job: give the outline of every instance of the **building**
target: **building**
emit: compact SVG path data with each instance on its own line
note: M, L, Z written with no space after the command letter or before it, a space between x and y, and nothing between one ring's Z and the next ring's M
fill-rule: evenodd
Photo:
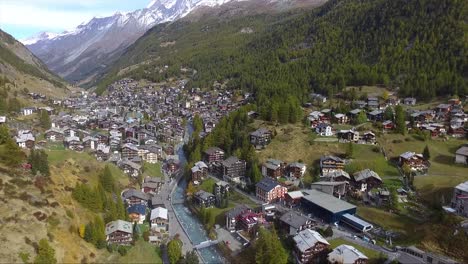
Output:
M399 163L401 167L405 166L406 165L414 172L419 172L426 173L430 165L429 161L425 160L422 154L417 154L413 152L405 152L399 156Z
M141 204L148 205L149 195L145 193L138 190L132 189L128 189L130 190L127 190L122 193L122 197L126 204L129 206L137 204Z
M246 172L246 162L243 160L241 160L234 156L232 156L227 159L221 163L221 167L222 173L223 178L236 183L240 183L240 178L245 176Z
M415 99L417 98L413 98L412 97L408 98L404 98L403 100L403 104L408 105L414 105L412 106L416 105L417 100Z
M130 220L139 224L143 224L143 223L146 218L146 212L147 206L144 204L136 204L132 205L127 208L127 212Z
M304 195L303 194L301 191L293 191L285 194L285 201L287 206L291 207L295 207L299 205L300 205L301 200Z
M315 225L315 221L308 217L298 213L295 211L290 211L283 214L280 219L281 225L283 230L285 230L287 234L291 235L295 235L304 230L307 229L311 228Z
M455 159L455 163L463 164L467 165L468 163L468 146L463 146L457 150L455 154L456 155Z
M215 195L214 195L211 193L201 190L197 192L196 192L194 196L194 200L197 205L201 207L203 206L204 207L209 208L207 207L212 207L215 205L216 199Z
M343 171L345 166L345 161L342 159L338 157L334 156L322 156L320 160L320 164L321 172L322 176L325 176L336 171Z
M133 237L133 227L132 223L125 221L121 220L118 220L110 222L106 225L105 231L107 244L111 244L128 245L132 243Z
M123 145L121 150L122 154L122 158L125 159L132 159L138 156L138 148L136 145L129 143Z
M328 137L333 136L333 132L332 127L330 124L324 123L319 123L315 128L315 132L319 135Z
M229 192L230 190L230 188L229 183L228 183L224 181L217 181L215 184L214 188L214 192L216 196L223 196Z
M151 225L151 229L157 229L157 230L161 229L165 231L167 231L169 223L168 214L168 210L165 208L161 207L157 207L151 211L150 220Z
M145 177L144 181L141 186L142 192L151 194L155 194L159 193L159 192L162 187L164 183L164 179L163 178L153 177Z
M271 142L272 134L273 133L269 130L265 128L260 128L255 131L249 134L250 143L256 147L254 148L263 148Z
M397 247L399 255L397 259L399 264L425 264L429 263L446 264L458 264L461 262L458 262L445 256L438 255L433 253L424 251L418 248L413 246L407 247Z
M265 163L262 164L262 175L265 177L269 177L277 179L278 178L283 176L285 171L286 163L283 162L279 160L272 159L268 159Z
M320 178L324 181L341 182L349 182L351 181L351 177L350 176L346 171L342 170L338 170L327 174L323 175L322 174Z
M373 227L373 225L353 215L349 214L344 214L342 217L340 222L360 232L366 232L370 231Z
M287 188L278 183L277 181L270 178L266 177L256 184L256 196L261 200L267 203L274 202L272 201L282 200L287 192Z
M203 160L208 163L221 162L224 160L224 151L217 147L212 147L204 151L203 156Z
M191 169L192 181L195 182L202 182L206 177L208 173L208 166L202 161L197 161Z
M332 252L328 254L328 260L330 263L345 264L364 264L368 263L368 257L366 256L361 252L352 246L348 245L341 245L337 247L332 251Z
M454 193L451 202L451 208L453 208L457 214L462 215L460 216L468 217L468 181L467 181L457 185L454 189Z
M292 162L294 163L289 164L287 168L288 174L289 177L299 179L303 177L306 171L306 165L302 163L296 162Z
M318 181L320 182L315 182L311 184L311 189L319 190L320 191L336 197L340 198L346 194L348 187L348 183L345 181L336 181L332 182L326 181Z
M357 142L359 139L359 132L354 130L355 129L352 129L348 130L342 130L338 131L337 135L339 140L341 141L350 142Z
M382 180L379 175L375 172L369 169L364 169L366 170L359 171L353 174L353 185L356 189L361 191L364 192L382 184Z
M293 253L296 259L296 262L300 264L313 263L319 263L320 260L327 251L330 245L318 232L308 229L306 229L299 232L293 239L295 244Z
M342 216L347 213L352 214L356 214L356 206L339 199L333 196L322 192L317 190L309 190L303 191L304 195L301 201L301 205L304 211L322 219L328 223L332 223L340 221Z
M237 205L237 206L230 210L225 214L226 218L226 229L232 232L236 231L239 227L239 217L244 214L247 213L251 213L252 209L249 207L245 205L241 204L242 205Z
M58 141L63 141L64 139L64 132L59 129L55 128L51 128L45 132L45 136L46 140L53 141L53 142Z

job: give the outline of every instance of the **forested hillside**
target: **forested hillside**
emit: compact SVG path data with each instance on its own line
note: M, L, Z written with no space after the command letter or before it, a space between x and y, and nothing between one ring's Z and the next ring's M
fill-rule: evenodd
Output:
M146 61L125 75L141 78L160 80L180 72L180 66L198 70L191 84L195 87L210 87L214 80L230 79L229 86L253 92L256 96L260 112L269 113L286 97L293 96L303 103L308 100L307 95L312 91L334 95L347 85L367 85L382 84L399 89L400 96L414 96L424 100L439 95L467 95L467 26L463 18L467 17L468 2L461 0L420 0L416 1L394 0L332 0L317 9L303 13L291 12L271 16L261 15L225 20L209 18L193 23L182 21L153 28L133 46L126 53L98 90L102 91L108 81L114 78L119 69ZM253 30L253 34L240 33L247 27ZM169 71L157 70L164 65L169 65Z

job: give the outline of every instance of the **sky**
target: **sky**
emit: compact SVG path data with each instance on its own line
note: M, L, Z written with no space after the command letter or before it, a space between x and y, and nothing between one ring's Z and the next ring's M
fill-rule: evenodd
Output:
M111 15L118 11L123 12L127 12L146 7L152 0L0 0L0 28L19 40L27 38L44 31L58 33L60 33L66 30L71 30L82 23L88 21L94 17L101 17Z

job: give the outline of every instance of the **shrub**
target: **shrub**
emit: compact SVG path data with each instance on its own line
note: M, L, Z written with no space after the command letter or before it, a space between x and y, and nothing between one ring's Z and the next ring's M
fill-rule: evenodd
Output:
M119 246L118 248L118 252L121 256L125 256L127 253L127 248L123 246Z

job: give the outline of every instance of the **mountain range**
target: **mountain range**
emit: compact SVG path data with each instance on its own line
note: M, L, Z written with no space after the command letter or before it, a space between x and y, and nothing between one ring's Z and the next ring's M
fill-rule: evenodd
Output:
M157 24L173 21L183 17L199 7L212 7L239 0L152 0L146 8L127 13L118 12L109 17L96 17L76 27L76 29L58 34L42 32L31 38L21 41L50 68L49 69L72 83L81 84L88 83L105 68L110 64L131 44L145 33L148 29Z
M14 85L11 86L17 91L22 90L26 87L28 91L57 96L65 94L66 86L65 81L48 70L46 65L38 58L33 54L21 43L16 40L10 35L0 29L0 77L5 78Z

